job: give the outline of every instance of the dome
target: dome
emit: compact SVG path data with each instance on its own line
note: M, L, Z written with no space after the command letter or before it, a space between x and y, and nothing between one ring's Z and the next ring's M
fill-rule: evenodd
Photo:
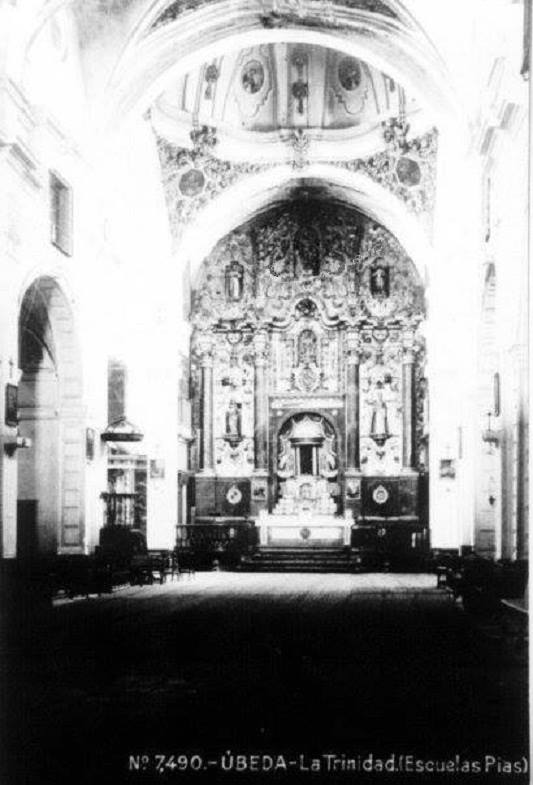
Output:
M315 143L348 142L353 157L353 141L380 132L382 121L404 112L412 117L419 109L414 99L406 99L403 89L385 74L365 62L338 51L319 46L280 42L260 45L225 54L184 75L161 95L152 109L152 119L157 131L171 142L190 147L190 132L193 126L206 126L217 128L217 137L230 150L232 142L237 145L261 142L262 153L268 157L268 143L274 146L282 142L295 131L305 131Z

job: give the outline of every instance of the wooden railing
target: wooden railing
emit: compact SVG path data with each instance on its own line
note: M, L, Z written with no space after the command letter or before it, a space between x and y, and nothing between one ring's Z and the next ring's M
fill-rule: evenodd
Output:
M213 518L213 521L177 526L177 532L176 549L180 562L189 559L196 560L197 566L217 562L223 566L235 566L241 558L252 553L258 545L259 532L251 521L226 521L220 522Z

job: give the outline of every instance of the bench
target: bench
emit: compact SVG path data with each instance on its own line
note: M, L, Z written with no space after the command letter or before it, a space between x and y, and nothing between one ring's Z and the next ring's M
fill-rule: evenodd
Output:
M131 557L130 564L130 585L136 585L153 584L156 579L161 584L166 582L167 578L174 580L175 576L179 578L180 571L176 556L171 551L165 550L152 549L144 554L137 554Z

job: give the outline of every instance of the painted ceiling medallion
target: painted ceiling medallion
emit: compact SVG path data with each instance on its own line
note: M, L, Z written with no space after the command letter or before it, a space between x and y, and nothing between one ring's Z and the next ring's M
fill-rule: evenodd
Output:
M258 93L263 86L265 79L265 74L263 65L258 60L251 60L244 65L241 76L241 82L243 90L248 93L253 94Z
M198 169L192 168L182 174L179 181L179 189L184 196L191 197L196 196L203 191L205 184L205 177L202 171Z
M338 78L340 83L344 90L351 92L357 89L361 82L361 69L358 61L350 57L345 57L339 62L338 69Z
M408 157L402 156L399 159L396 165L396 175L401 183L408 186L414 186L419 185L422 177L420 166L416 161Z

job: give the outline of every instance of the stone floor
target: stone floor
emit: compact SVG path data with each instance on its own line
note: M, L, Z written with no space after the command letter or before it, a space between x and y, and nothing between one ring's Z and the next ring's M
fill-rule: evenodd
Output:
M162 586L126 588L107 596L61 602L3 647L3 765L7 770L6 785L71 783L172 782L367 782L428 782L422 774L372 774L327 770L327 754L363 761L365 755L415 754L424 759L482 760L485 754L503 762L521 758L527 747L526 658L488 625L471 620L444 590L437 590L435 576L386 574L335 575L202 573ZM247 773L221 768L221 756L230 749L236 766L237 755L266 754L260 768L282 754L289 770L250 772L251 758L245 758ZM452 782L527 782L529 778L496 772L498 763L485 775L453 775ZM322 769L313 774L305 770L311 759L322 761ZM202 770L191 773L192 754L202 757ZM183 754L179 764L169 756Z

